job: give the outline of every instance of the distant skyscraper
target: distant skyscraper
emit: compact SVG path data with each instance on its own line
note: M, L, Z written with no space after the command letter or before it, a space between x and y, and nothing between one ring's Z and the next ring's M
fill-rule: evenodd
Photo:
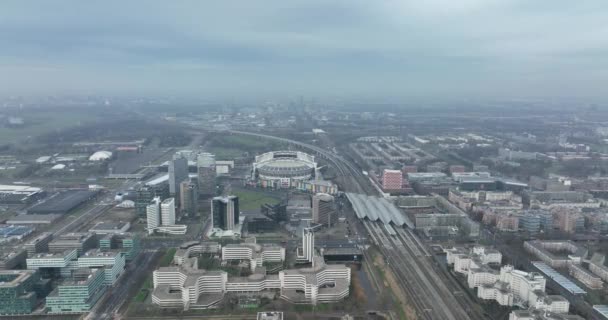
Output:
M238 197L234 196L229 196L227 197L214 197L212 201L212 222L213 228L216 228L224 230L233 230L235 226L239 223L239 206Z
M147 218L147 227L149 235L154 233L154 232L159 226L161 222L161 210L160 206L161 202L160 197L154 197L151 202L146 208Z
M178 200L179 198L179 186L181 182L188 179L188 162L186 158L177 152L169 163L169 191L171 195L175 195Z
M198 211L198 185L190 179L180 183L180 196L181 212L192 216L196 215Z
M336 213L334 201L334 197L328 194L322 193L318 193L312 197L312 218L313 222L325 225L331 227L336 219Z
M216 187L216 172L215 155L208 153L202 153L198 155L197 162L197 169L199 190L199 194L206 196L211 196L215 195Z

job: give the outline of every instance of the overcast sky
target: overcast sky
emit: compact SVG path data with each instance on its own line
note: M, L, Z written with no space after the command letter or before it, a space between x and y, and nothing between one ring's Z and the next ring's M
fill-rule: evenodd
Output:
M457 96L514 98L527 97L561 97L606 98L608 94L608 0L430 0L408 1L371 0L319 1L315 0L165 1L1 0L0 5L0 94L86 93L183 94L206 96L244 96L256 94L363 96Z

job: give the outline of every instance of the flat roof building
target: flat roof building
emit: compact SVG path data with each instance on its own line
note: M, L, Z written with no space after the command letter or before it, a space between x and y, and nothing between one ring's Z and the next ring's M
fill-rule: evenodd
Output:
M37 296L34 289L39 279L39 275L37 271L33 270L0 270L0 315L20 315L29 314L35 309L37 301Z
M49 251L53 253L61 253L67 250L72 249L77 249L78 253L79 254L97 246L98 241L96 235L93 233L67 233L69 234L59 235L49 243Z
M102 269L80 269L75 271L73 277L60 283L55 290L48 295L46 299L46 307L49 313L54 314L61 314L84 313L90 311L93 307L106 291L104 272Z

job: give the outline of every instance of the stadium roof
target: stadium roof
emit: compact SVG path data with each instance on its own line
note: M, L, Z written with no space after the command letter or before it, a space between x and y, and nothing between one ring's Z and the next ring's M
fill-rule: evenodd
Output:
M380 219L383 223L388 224L392 223L401 226L405 224L409 227L413 227L413 223L392 203L385 199L381 198L351 193L346 193L346 194L354 209L357 216L361 219L367 217L369 220L376 221Z
M578 286L570 280L546 264L542 262L532 262L533 265L548 277L555 281L562 287L568 291L573 294L586 294L587 292Z

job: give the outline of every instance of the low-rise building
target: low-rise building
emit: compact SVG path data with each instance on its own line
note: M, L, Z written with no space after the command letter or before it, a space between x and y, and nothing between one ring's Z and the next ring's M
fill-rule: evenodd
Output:
M524 241L524 249L528 252L534 255L548 265L554 268L564 268L571 264L580 264L585 257L587 256L588 250L571 241L563 240L548 240L542 241L540 240ZM558 255L553 252L569 252L569 255Z
M582 265L574 264L569 264L568 266L569 270L569 274L591 289L601 289L603 285L603 281L600 277L585 269Z
M35 292L35 286L39 279L39 275L37 271L33 270L0 270L0 315L9 316L29 314L36 308L37 296Z
M249 260L251 271L255 271L256 268L262 266L264 262L281 262L285 260L285 248L274 246L264 246L253 243L243 243L239 244L229 244L221 248L222 252L222 260Z
M67 250L73 249L77 249L77 253L80 254L89 250L96 247L98 243L97 236L93 233L69 233L67 234L61 235L52 240L49 244L49 251L53 253L61 253Z
M49 232L44 232L39 235L25 244L24 247L27 250L28 256L32 256L37 253L46 252L49 250L49 244L53 237L53 234Z

